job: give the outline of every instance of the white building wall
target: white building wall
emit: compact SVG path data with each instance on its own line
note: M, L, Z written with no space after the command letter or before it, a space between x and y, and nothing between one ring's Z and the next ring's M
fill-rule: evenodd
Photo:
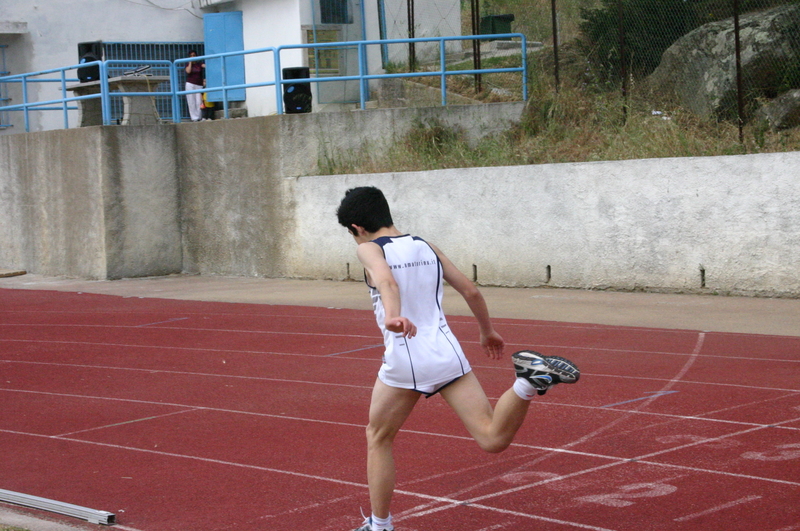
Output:
M238 0L218 5L217 12L241 11L243 22L243 38L245 50L253 50L302 43L301 10L298 0ZM273 55L270 51L245 55L245 83L254 83L274 81L275 64ZM246 104L249 116L260 116L276 114L276 88L271 86L247 89ZM303 50L288 50L281 53L280 59L282 67L303 66Z
M124 42L192 42L203 41L202 12L184 0L157 0L160 8L146 2L132 2L121 0L0 0L0 21L26 22L28 33L20 35L0 34L0 44L6 44L7 70L14 74L33 72L77 64L79 60L77 47L78 43L93 41ZM30 114L30 132L63 128L63 114L58 111L39 111ZM29 101L41 101L60 96L60 90L55 82L33 86L29 92ZM24 132L24 119L21 112L11 112L13 127L0 134ZM8 86L15 103L21 103L21 92L18 86ZM70 111L69 123L72 128L77 126L77 111ZM72 78L78 74L73 70Z

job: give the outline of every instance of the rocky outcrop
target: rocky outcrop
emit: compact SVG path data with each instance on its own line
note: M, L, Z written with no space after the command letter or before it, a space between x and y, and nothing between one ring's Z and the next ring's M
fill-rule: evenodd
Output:
M774 131L779 131L789 129L800 126L800 89L796 89L785 93L758 109L754 119L764 124L770 129Z
M649 86L656 92L676 97L680 104L698 114L724 119L735 118L737 114L737 95L734 26L733 18L723 21L707 24L683 36L664 52L661 63L648 79ZM747 104L759 98L772 98L787 90L800 87L790 85L798 83L800 72L800 4L792 4L740 17L742 81Z

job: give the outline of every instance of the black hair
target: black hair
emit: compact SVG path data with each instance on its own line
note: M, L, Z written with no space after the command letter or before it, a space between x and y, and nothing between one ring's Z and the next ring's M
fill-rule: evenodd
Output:
M347 190L337 211L338 222L345 227L355 236L356 232L352 225L363 227L367 232L374 233L382 228L392 226L393 222L389 206L384 194L377 188L371 187L358 187Z

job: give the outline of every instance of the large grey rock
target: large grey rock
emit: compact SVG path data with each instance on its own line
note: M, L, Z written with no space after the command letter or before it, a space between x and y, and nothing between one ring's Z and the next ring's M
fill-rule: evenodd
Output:
M661 63L648 79L649 85L657 92L676 96L680 104L698 114L720 118L735 118L737 113L737 95L734 26L733 18L707 24L683 36L664 52ZM740 17L741 61L744 93L748 103L758 97L771 96L789 88L800 88L783 86L800 61L800 4L792 4Z
M787 92L758 109L756 113L755 119L766 123L771 130L778 131L788 129L800 126L800 89L796 89Z

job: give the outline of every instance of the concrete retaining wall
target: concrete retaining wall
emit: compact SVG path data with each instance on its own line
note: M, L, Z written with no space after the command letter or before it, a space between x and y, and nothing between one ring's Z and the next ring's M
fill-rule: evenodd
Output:
M174 134L169 128L149 127L93 127L79 129L4 136L0 138L0 263L7 267L48 275L62 275L95 279L167 274L182 271L182 265Z
M487 285L710 291L800 296L800 182L795 178L800 153L483 168L350 176L310 176L327 153L338 153L366 146L381 151L422 115L469 126L476 136L506 127L522 108L481 105L438 109L377 110L345 113L280 116L149 127L100 127L0 137L0 267L26 269L34 273L92 278L119 278L180 272L227 275L337 279L362 278L351 236L336 223L335 210L346 188L370 183L382 188L391 202L399 229L422 235L442 248L468 275Z
M286 251L288 267L296 276L345 278L349 262L351 277L360 278L351 238L345 233L335 234L335 209L346 188L371 183L383 189L394 208L395 223L401 230L422 235L440 247L469 277L476 273L478 282L487 285L670 290L800 295L800 184L795 176L800 152L724 157L658 159L592 163L521 166L337 177L308 177L296 179L294 195L305 197L296 214L298 236L334 231L334 236L326 239L298 237Z

